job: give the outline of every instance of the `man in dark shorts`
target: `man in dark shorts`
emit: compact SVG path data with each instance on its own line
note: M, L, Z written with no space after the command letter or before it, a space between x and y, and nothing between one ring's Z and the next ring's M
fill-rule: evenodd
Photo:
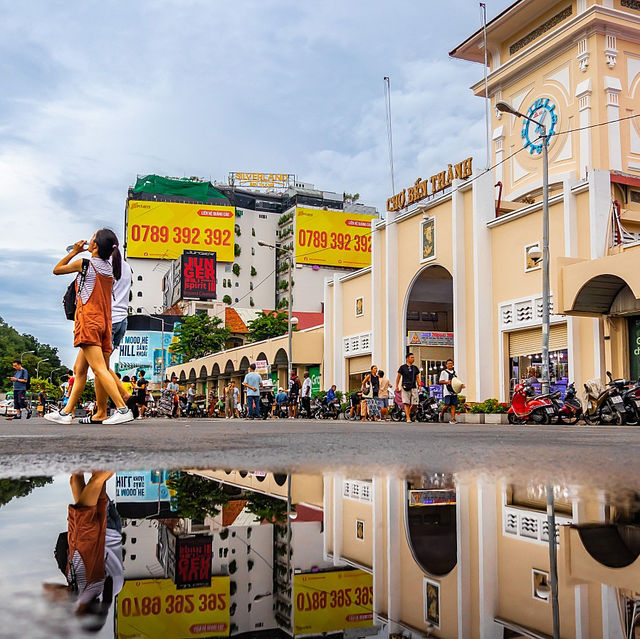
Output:
M146 395L149 382L145 378L145 370L140 369L135 383L136 393L136 404L139 411L139 415L137 419L143 419L147 403Z
M402 399L407 423L412 422L412 416L417 410L419 399L419 395L418 390L420 386L420 370L414 364L415 358L412 353L408 353L406 357L406 363L399 367L395 383L395 391L400 390L400 381L402 390Z
M360 408L362 397L362 392L356 389L350 396L350 405L351 403L350 412L350 417L354 419L360 414Z
M296 373L292 371L291 377L289 381L289 391L288 395L289 401L289 418L297 418L297 408L299 395L301 386L300 381Z
M13 419L21 419L22 408L26 410L26 417L28 420L31 416L31 410L27 408L26 398L27 384L29 377L28 371L22 367L22 363L18 358L13 361L14 374L10 379L13 383L13 396L15 413Z

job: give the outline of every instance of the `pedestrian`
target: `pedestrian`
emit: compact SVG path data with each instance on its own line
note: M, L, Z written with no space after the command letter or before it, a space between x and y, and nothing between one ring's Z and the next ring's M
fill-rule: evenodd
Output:
M454 359L447 359L445 363L446 368L442 370L439 381L443 388L443 404L440 415L440 421L444 421L444 416L447 410L450 410L450 419L449 423L456 423L455 417L456 415L456 408L459 402L458 395L459 390L465 387L464 384L460 384L460 389L455 389L452 383L457 376L454 366Z
M60 390L62 391L62 407L66 406L69 400L75 380L74 376L73 371L69 370L67 374L67 381L63 382L60 386Z
M283 387L279 387L278 392L276 395L275 400L273 414L274 417L279 417L286 416L287 410L286 405L287 407L288 396Z
M93 423L118 424L134 420L132 411L125 404L108 364L112 348L112 323L111 319L113 288L113 281L120 279L122 264L116 235L110 229L99 229L87 244L84 240L76 242L69 253L53 269L54 274L59 275L76 273L76 310L74 324L74 346L79 347L83 358L94 373L97 394L100 399L99 407L104 407L106 415L106 395L110 397L116 408L113 415L103 420L98 419ZM84 387L76 389L76 384L67 406L58 412L49 413L46 418L54 422L65 424L71 423L75 406ZM87 249L91 255L85 266L83 259L72 259ZM73 370L78 377L81 373L76 366ZM77 358L76 365L83 363Z
M379 384L378 401L380 408L381 418L388 422L389 419L389 391L391 384L390 380L385 375L384 371L380 370L378 372Z
M179 392L180 388L176 376L172 374L171 380L167 387L171 391L173 395L173 407L172 416L175 417L180 418L181 416L179 401Z
M367 389L366 393L363 391L363 397L366 398L367 412L373 421L379 421L380 417L380 406L378 400L379 396L380 380L377 366L373 365L363 381L363 388Z
M164 381L158 404L158 412L165 417L172 418L174 410L174 392L169 387L170 383L168 379Z
M191 383L187 391L187 416L191 414L192 409L196 394L196 388L194 383Z
M337 387L334 383L327 392L326 399L328 404L330 404L337 401L336 391Z
M122 379L122 383L124 387L126 392L130 395L132 395L134 391L133 385L129 376L125 375Z
M355 419L360 412L360 408L362 401L362 390L355 390L349 395L350 406L349 415L350 419Z
M149 383L145 376L145 369L139 369L138 373L138 377L135 381L136 398L135 401L137 408L138 406L139 415L137 419L143 419L146 410L147 404L146 396Z
M420 371L414 364L415 358L412 353L408 353L406 357L406 362L398 370L395 385L395 390L399 391L401 382L402 394L402 400L407 422L412 422L412 416L417 411L418 403L418 388L420 385Z
M225 419L231 419L235 417L235 382L231 379L229 383L225 390Z
M288 394L289 402L289 417L293 419L297 417L297 411L298 401L300 390L301 385L298 377L295 371L292 371L291 376L289 382L289 390Z
M47 398L46 388L44 384L41 384L40 390L38 394L37 414L41 418L44 414Z
M246 390L246 395L248 407L248 419L252 420L260 417L259 399L260 397L260 388L262 385L262 379L259 373L256 372L256 363L250 363L249 371L244 378L243 385Z
M303 380L301 392L301 402L307 418L311 418L311 401L312 383L308 370L303 375Z
M22 366L22 362L18 359L13 359L13 367L15 371L14 375L10 379L13 383L13 397L15 413L12 419L21 419L22 415L22 409L26 409L26 418L29 419L32 414L31 410L27 408L26 398L26 394L29 378L28 370Z

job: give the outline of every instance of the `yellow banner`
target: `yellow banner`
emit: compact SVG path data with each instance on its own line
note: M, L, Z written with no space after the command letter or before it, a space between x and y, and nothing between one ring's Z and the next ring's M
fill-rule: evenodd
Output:
M234 262L235 216L234 206L221 206L206 204L188 204L168 202L157 202L129 200L128 205L127 232L127 256L132 258L173 259L179 258L184 249L196 250L217 253L217 261L226 262Z
M328 211L298 207L296 211L295 238L295 258L297 263L350 267L365 267L371 265L371 226L377 217L369 215L330 210Z
M294 575L294 616L293 621L295 634L311 634L363 627L373 625L373 598L372 575L360 570L321 572Z
M162 637L166 639L181 639L196 637L228 636L230 629L229 603L230 599L230 577L212 577L211 587L184 589L178 590L170 579L151 580L127 580L117 598L117 612L116 639L130 639L138 637Z

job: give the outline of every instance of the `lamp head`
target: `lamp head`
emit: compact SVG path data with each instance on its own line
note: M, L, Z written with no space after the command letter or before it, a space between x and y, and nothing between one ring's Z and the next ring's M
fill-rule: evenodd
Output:
M507 102L503 101L497 101L495 107L498 111L511 114L521 118L521 114L512 107Z
M299 321L297 317L293 316L292 316L290 321L292 325L297 325Z
M527 252L529 258L536 264L542 259L542 252L539 246L531 246Z

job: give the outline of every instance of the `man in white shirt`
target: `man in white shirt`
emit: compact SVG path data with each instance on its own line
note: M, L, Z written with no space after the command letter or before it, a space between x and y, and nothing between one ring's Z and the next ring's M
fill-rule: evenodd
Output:
M309 375L309 372L305 372L303 376L302 393L302 397L301 399L303 407L306 413L307 418L311 418L311 402L312 382Z
M442 370L439 381L443 389L443 404L440 416L440 420L443 421L445 413L449 408L451 417L450 419L450 423L455 423L456 409L458 405L458 396L453 389L451 385L451 381L457 375L454 369L454 362L452 359L448 359L445 364L446 368Z

